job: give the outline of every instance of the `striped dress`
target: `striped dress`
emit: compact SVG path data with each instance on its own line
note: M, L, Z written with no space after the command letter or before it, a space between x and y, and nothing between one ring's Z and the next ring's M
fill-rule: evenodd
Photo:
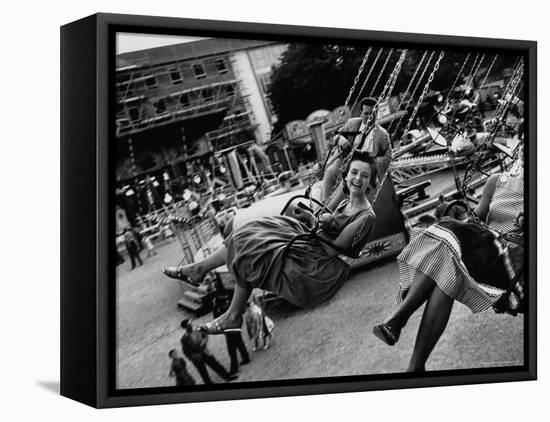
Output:
M445 294L469 307L475 313L491 308L510 283L510 267L506 268L506 262L502 253L503 248L511 248L516 245L499 242L498 247L493 233L474 223L463 223L449 219L444 219L428 228L411 233L411 241L397 258L400 272L400 285L395 304L397 306L403 301L414 280L416 272L422 273L434 281ZM516 217L523 211L524 197L523 174L502 174L497 181L491 200L486 222L490 228L499 232L507 232L513 230Z

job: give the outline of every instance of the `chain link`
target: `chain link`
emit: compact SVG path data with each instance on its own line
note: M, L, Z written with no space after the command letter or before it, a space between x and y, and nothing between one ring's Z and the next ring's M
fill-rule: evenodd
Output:
M446 98L442 105L442 110L444 111L445 110L447 105L459 79L462 74L466 64L468 61L472 53L468 53L452 85L448 93L447 94Z
M372 50L372 47L369 47L363 58L362 62L356 75L354 81L346 99L344 105L341 110L335 126L338 126L343 120L346 110L357 85L361 74L362 74L367 61L370 54ZM337 141L332 139L331 145L328 146L320 163L324 163L324 165L320 166L317 176L318 179L322 179L324 174L325 169L335 160L333 159L329 164L327 161ZM340 154L337 154L336 158L337 160Z
M362 85L351 108L353 110L355 106L359 100L361 95L365 88L366 84L374 70L375 66L379 59L383 50L383 48L381 48L378 52L371 66L367 75L364 80Z
M401 68L407 52L406 48L402 52L398 61L395 66L382 91L381 95L378 99L365 125L366 131L368 132L375 116L376 116L381 99L388 91L393 80L397 78ZM336 190L342 178L342 173L346 168L351 158L352 148L340 165L339 171L337 177L324 201L325 205L330 201L330 199ZM324 166L328 167L342 157L342 153L335 155L331 161Z
M394 50L395 49L391 48L387 56L382 68L379 73L377 78L369 95L369 96L373 96L376 88L381 78L382 74L383 74L391 56Z
M493 142L500 125L501 125L507 114L515 92L518 87L523 75L523 66L521 62L520 65L515 70L505 91L506 95L511 96L507 101L505 96L505 102L497 109L495 121L491 128L491 132L485 138L482 144L479 146L473 159L466 168L462 184L460 191L464 198L466 198L466 192L473 176L473 170L479 169L485 151ZM465 202L470 213L472 212L469 207L467 199Z
M481 91L482 89L485 85L487 79L495 63L498 56L496 53L488 69L482 82L479 87L478 92L478 93L475 98L474 103L477 103L477 101L481 96Z
M428 51L426 50L420 60L415 70L403 95L397 108L397 110L400 110L407 96L414 81L426 56ZM388 129L388 132L390 132L396 120L392 120ZM396 128L397 129L403 118L403 114L397 121ZM410 97L407 101L407 106L410 102ZM392 133L393 136L396 133Z
M439 69L440 63L445 54L444 51L441 51L432 71L416 104L411 117L415 115L420 107L426 94L427 93L432 82L438 69ZM375 203L385 181L387 176L390 172L390 167L389 164L377 188L373 197L372 203ZM393 160L393 156L394 154L392 149L390 164ZM410 126L411 118L407 127L407 131Z

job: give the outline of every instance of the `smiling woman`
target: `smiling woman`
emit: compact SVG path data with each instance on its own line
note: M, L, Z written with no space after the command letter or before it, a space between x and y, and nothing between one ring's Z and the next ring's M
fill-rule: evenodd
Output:
M236 283L233 299L228 311L202 328L210 334L222 334L240 329L247 301L253 288L259 288L273 292L299 307L312 307L324 302L334 295L348 277L350 268L339 256L342 250L352 254L359 252L365 244L374 225L375 215L367 196L376 180L376 168L373 160L367 153L355 152L350 161L349 170L345 172L344 183L350 191L349 199L342 201L333 214L324 214L319 217L319 230L314 237L301 238L293 241L297 235L309 233L311 229L301 221L289 216L264 217L253 220L229 234L223 246L204 260L186 266L165 268L163 272L171 278L189 279L194 283L200 283L206 274L213 269L226 264ZM336 249L326 244L323 240L330 242ZM292 247L286 247L292 241Z

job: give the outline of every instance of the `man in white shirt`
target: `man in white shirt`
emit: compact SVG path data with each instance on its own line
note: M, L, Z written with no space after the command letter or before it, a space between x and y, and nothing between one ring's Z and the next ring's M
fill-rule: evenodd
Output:
M327 161L328 165L325 171L323 182L323 200L327 199L331 196L329 204L331 208L338 205L344 197L342 186L332 188L338 176L342 160L350 153L351 148L367 152L377 159L378 171L378 177L381 180L391 161L392 153L391 141L388 132L377 122L376 115L370 116L375 112L377 100L371 97L367 97L360 101L360 105L361 113L360 117L350 118L340 130L337 140L338 146Z

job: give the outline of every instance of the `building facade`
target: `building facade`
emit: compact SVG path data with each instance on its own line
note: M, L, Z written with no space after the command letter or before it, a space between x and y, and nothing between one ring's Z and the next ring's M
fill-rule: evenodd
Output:
M120 54L117 56L116 87L117 179L121 181L132 179L144 174L168 170L175 177L189 173L189 166L187 162L223 149L251 141L261 145L269 140L274 117L267 93L272 66L278 63L286 48L284 44L267 41L223 39L204 39L196 41Z

